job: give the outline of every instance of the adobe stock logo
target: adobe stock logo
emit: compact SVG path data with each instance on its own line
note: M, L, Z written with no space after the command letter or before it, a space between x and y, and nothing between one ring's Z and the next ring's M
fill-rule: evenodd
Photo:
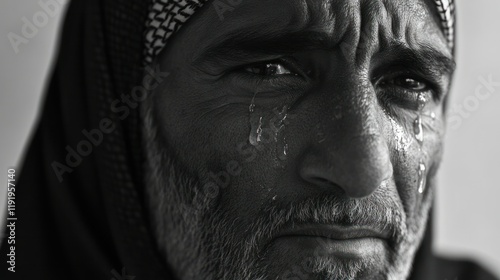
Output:
M105 117L99 120L99 127L90 130L84 129L81 132L84 138L77 143L75 147L68 145L65 148L66 151L65 162L53 161L51 166L60 183L63 181L63 175L66 173L71 173L82 163L84 158L88 156L93 152L93 148L102 144L105 136L113 132L116 128L116 122L126 119L130 114L132 110L137 108L141 102L144 102L149 96L149 92L153 90L159 86L169 74L168 72L161 72L158 65L155 69L149 66L145 68L145 76L143 77L142 84L134 87L129 94L123 94L118 98L111 102L109 110L117 116L117 120Z
M20 33L10 32L7 35L11 45L16 54L21 50L19 48L21 44L27 44L31 38L32 39L38 35L39 29L43 28L49 23L49 19L56 17L63 9L63 5L70 1L64 0L41 0L37 2L41 9L34 13L30 19L25 16L21 18L23 25L21 28Z
M482 102L486 102L492 95L498 93L498 88L500 88L500 82L494 79L493 75L491 73L486 77L481 76L478 78L479 82L475 88L474 92L470 94L460 103L454 104L450 109L447 116L448 118L447 123L451 129L455 130L461 127L465 120L471 117L473 113L479 110L480 106Z

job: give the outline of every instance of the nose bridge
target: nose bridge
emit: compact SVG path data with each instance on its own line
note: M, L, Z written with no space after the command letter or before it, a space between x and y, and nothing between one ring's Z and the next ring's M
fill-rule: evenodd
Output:
M320 157L315 159L304 160L305 168L302 177L315 184L323 187L335 185L343 189L346 194L351 197L362 197L370 195L386 180L392 176L392 167L388 145L380 121L381 110L378 104L372 85L362 81L367 79L347 79L333 94L342 95L337 100L342 114L334 113L330 123L325 125L326 140L319 144L314 150L324 150L314 155L311 153L310 157Z
M382 127L380 119L381 109L378 104L377 98L372 86L365 78L361 78L356 82L351 82L351 85L347 86L349 98L346 99L349 103L343 119L336 120L340 124L333 127L339 127L338 131L332 131L332 141L336 142L337 149L333 150L327 161L342 162L340 166L337 167L337 171L332 170L332 176L345 191L352 196L359 197L365 196L370 194L384 181L392 176L392 165L390 161L390 154L387 142Z
M331 102L336 103L334 108L340 108L341 112L336 114L331 120L331 122L328 127L334 131L330 131L335 137L346 138L358 138L364 135L381 135L380 122L380 109L375 91L372 85L367 71L358 68L346 70L347 74L342 80L337 77L330 77L331 85L328 90L325 102ZM336 139L336 141L342 141L342 139ZM339 135L338 131L344 132ZM331 98L331 96L336 96L336 98Z
M339 127L346 133L342 134L346 137L356 137L360 135L376 134L380 132L378 120L378 102L371 83L367 82L365 77L355 77L357 78L348 79L335 93L344 96L340 100L340 105L343 109L342 118L334 119L333 122L339 122L332 127Z

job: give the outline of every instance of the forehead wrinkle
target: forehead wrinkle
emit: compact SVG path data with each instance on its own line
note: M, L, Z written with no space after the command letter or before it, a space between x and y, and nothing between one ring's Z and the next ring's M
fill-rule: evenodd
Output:
M376 53L390 48L390 46L397 45L418 49L421 43L418 39L419 35L418 33L428 29L423 27L429 24L434 24L428 5L420 0L411 3L392 0L363 0L359 7L360 21L360 32L359 41L353 45L353 49L356 49L355 61L358 67L363 67L367 68L370 62L370 58ZM355 29L349 32L356 32Z
M337 43L340 38L339 34L343 34L343 28L337 24L337 16L331 8L331 3L335 0L298 0L296 11L300 15L294 18L300 18L300 21L296 21L289 25L290 29L287 30L292 32L302 30L307 30L307 31L325 35L324 38L330 38L329 42L324 42L328 45L332 47ZM289 0L287 1L293 2L293 0Z
M407 40L408 29L410 26L407 19L408 11L405 3L398 2L390 0L364 0L362 6L363 32L362 40L371 41L371 45L369 42L362 42L362 44L372 46L366 54L366 55L370 55L395 43L404 44Z
M279 0L273 1L266 0L267 11L258 10L259 5L254 6L248 1L243 2L222 21L212 15L212 17L206 17L205 23L199 23L198 26L200 36L197 43L200 47L194 57L197 57L208 49L227 41L226 39L234 36L241 37L274 37L282 34L293 33L315 25L311 22L318 17L313 17L307 0L287 0L287 5L282 5L280 10L275 5ZM216 36L211 32L205 32L208 26L214 30L218 30Z
M339 46L345 60L354 64L353 66L367 70L367 65L371 57L379 48L379 44L382 39L391 37L392 32L387 32L387 28L380 28L382 22L386 23L391 20L390 14L382 1L378 0L357 0L351 1L333 0L331 3L331 8L335 15L337 30L342 29L342 36L339 43Z
M340 27L337 23L337 16L332 8L332 2L335 0L321 0L319 1L311 0L305 2L309 15L309 17L314 19L314 22L312 22L311 26L314 26L316 31L322 32L330 35L330 37L334 37L334 36L342 31Z
M262 13L261 10L253 11L254 7L240 7L234 10L230 17L228 17L222 22L212 21L210 25L206 25L198 24L198 30L202 30L208 26L212 26L213 30L220 30L215 36L210 32L199 32L201 35L197 43L200 47L193 56L195 62L198 58L202 58L203 53L214 53L211 51L221 47L227 51L237 51L224 48L224 45L236 47L234 42L239 41L232 39L237 38L246 41L252 38L267 38L271 40L287 34L308 34L314 37L321 38L324 48L333 49L346 33L349 16L346 16L349 4L338 5L339 9L332 9L332 2L337 0L288 0L287 5L281 5L281 9L278 13L273 7L277 0L266 2L271 12ZM308 42L302 42L301 45L306 45ZM252 16L258 12L259 16ZM339 16L344 18L338 21Z
M422 16L416 15L416 10L420 11L420 15L428 11L421 5L426 5L420 0L415 4L398 2L394 0L288 0L286 5L280 4L281 9L276 9L279 0L266 0L265 5L269 7L268 12L262 11L258 6L253 6L254 3L244 2L236 9L222 22L209 25L221 31L215 36L209 32L201 32L203 38L199 42L198 53L202 52L214 44L221 43L233 33L260 35L271 38L284 34L290 34L295 32L304 31L311 33L324 34L324 45L330 49L340 47L345 59L355 63L358 67L362 66L368 69L369 58L376 52L396 43L400 45L416 45L415 30L420 30L410 25L410 19L416 19L422 22ZM195 55L191 57L199 57Z
M391 44L403 45L412 48L418 48L421 43L422 33L425 29L425 33L436 31L439 35L441 32L440 24L436 24L436 19L438 16L435 10L435 4L432 2L424 0L420 0L400 2L393 0L380 0L385 5L390 22L386 22L386 26L391 26L391 33L387 32L385 33L387 37L383 40L384 46ZM425 37L429 38L431 34L425 34ZM380 24L383 26L384 24L381 20ZM445 40L444 36L441 37Z
M379 3L383 6L383 10L386 16L385 18L381 18L379 21L380 26L386 28L380 28L388 31L384 33L388 36L384 39L384 42L390 42L389 37L399 42L404 42L407 32L407 28L409 25L409 19L410 9L411 9L407 3L396 2L392 0L380 0Z

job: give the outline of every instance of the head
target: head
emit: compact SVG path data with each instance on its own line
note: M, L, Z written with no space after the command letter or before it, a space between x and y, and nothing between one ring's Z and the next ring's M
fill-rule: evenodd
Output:
M424 234L441 156L445 126L444 107L454 67L452 52L443 33L432 1L422 0L409 1L383 0L372 1L302 0L276 1L253 0L249 1L232 1L231 9L221 10L221 1L209 2L179 31L153 62L170 74L142 105L143 137L146 154L146 193L156 240L166 262L180 279L404 279L410 274L412 261Z

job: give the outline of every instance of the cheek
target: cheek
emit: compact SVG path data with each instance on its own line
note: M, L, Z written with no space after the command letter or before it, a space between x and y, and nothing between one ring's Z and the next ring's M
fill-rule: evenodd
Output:
M428 171L429 175L434 176L436 173L441 161L443 149L443 143L445 132L445 120L441 110L437 110L434 114L435 117L430 119L425 122L424 130L426 134L423 150L425 154L427 165L429 166Z
M215 183L223 190L221 194L231 191L238 192L259 192L258 186L271 181L270 178L277 175L271 175L270 169L274 168L272 157L274 144L274 136L272 130L273 110L255 108L263 118L262 131L262 143L256 147L249 144L252 126L249 108L252 98L233 98L226 88L194 81L185 82L178 77L174 77L163 85L163 89L155 93L153 104L161 132L182 163L190 170L192 174L198 176L202 183L211 182ZM240 195L227 195L234 197L248 197L255 194L248 193ZM233 190L225 189L229 185Z
M394 129L389 133L394 141L389 141L391 146L393 167L394 171L394 178L397 190L401 199L407 216L410 223L412 218L418 213L424 199L429 199L433 184L429 184L434 178L441 159L443 134L444 130L444 122L441 115L436 112L435 117L431 117L432 112L422 112L422 120L423 142L418 142L413 130L413 125L411 122L403 128L395 131L400 133L395 133ZM426 184L422 194L419 191L420 184ZM401 148L402 142L408 144L406 149ZM425 166L425 171L418 173L422 165ZM401 136L403 130L405 136Z

